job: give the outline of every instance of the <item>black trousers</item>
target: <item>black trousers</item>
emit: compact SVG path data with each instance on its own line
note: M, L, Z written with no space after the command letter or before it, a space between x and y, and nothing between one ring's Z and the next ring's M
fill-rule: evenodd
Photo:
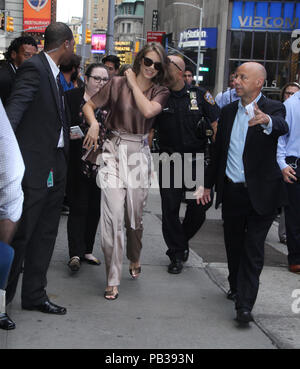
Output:
M53 169L54 186L50 188L35 189L23 187L24 195L24 199L23 212L19 227L12 243L15 253L14 261L11 270L6 292L7 305L13 300L22 268L24 263L24 267L22 289L22 306L27 306L38 305L48 300L45 289L47 284L47 280L46 276L53 252L59 224L61 210L64 194L67 168L65 155L62 149L58 149L56 155L56 162Z
M82 140L72 140L70 144L69 160L67 182L67 196L69 203L70 211L67 225L68 239L69 255L71 259L74 256L82 257L86 254L92 253L97 229L100 217L100 196L101 192L94 178L94 180L84 177L81 171L81 158L83 154L82 149Z
M86 254L92 253L97 229L100 217L100 196L101 192L99 187L97 186L96 181L87 179L82 176L78 176L76 182L70 189L68 193L68 197L70 209L67 226L69 253L70 259L74 256L82 257Z
M183 180L178 189L174 181L174 167L171 162L170 171L170 185L167 189L162 182L162 173L163 167L160 162L159 178L162 212L162 230L164 239L168 248L167 254L172 262L175 258L182 260L184 251L189 248L188 242L197 232L200 229L206 218L206 211L211 205L211 203L204 206L202 204L198 205L195 199L186 199L185 201L187 205L185 215L183 221L180 220L179 214L181 203L187 191L192 192L197 189L187 189ZM193 162L193 177L196 169L196 162Z
M240 184L226 183L224 188L223 203L222 208L224 224L224 237L228 263L229 275L228 279L231 291L237 292L237 298L236 309L247 309L251 311L255 303L257 297L259 286L259 279L264 263L264 245L266 237L276 215L276 210L273 214L259 215L252 206L247 189L244 185Z
M292 184L286 184L288 194L289 204L285 208L285 216L287 241L288 253L288 261L289 265L300 265L300 178L296 183Z

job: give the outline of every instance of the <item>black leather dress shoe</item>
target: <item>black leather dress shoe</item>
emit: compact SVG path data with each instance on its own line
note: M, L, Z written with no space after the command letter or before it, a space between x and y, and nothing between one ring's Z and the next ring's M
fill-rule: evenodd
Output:
M43 304L34 306L23 306L21 307L25 310L35 311L34 310L49 314L64 315L67 313L67 309L63 307L58 306L49 301L45 301Z
M183 264L181 260L177 259L171 262L168 267L168 272L172 274L180 274L183 268Z
M250 311L248 310L240 309L242 310L237 310L237 314L236 319L240 324L248 324L253 321L253 317Z
M237 298L237 292L230 290L227 292L227 299L231 300L232 301L236 302Z
M183 255L183 260L181 261L186 262L188 260L189 256L189 249L185 249L187 250L184 250Z
M5 315L0 316L0 329L7 330L12 330L16 328L16 327L15 323L11 320L7 314L3 314Z

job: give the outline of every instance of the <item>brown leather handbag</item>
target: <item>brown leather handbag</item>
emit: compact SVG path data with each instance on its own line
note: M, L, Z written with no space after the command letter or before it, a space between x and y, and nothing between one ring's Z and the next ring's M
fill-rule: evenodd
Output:
M84 148L82 150L83 155L81 159L81 172L86 178L94 180L98 174L99 165L97 165L97 161L98 155L100 155L102 151L102 147L107 136L107 130L103 123L104 119L103 111L98 108L95 112L96 118L99 124L99 130L98 147L96 151L92 148L88 150ZM83 127L85 136L89 128L89 126L83 117Z

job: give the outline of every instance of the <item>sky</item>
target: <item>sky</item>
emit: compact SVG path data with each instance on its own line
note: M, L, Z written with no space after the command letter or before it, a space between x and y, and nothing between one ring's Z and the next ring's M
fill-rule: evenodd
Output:
M57 0L57 21L61 21L66 23L70 21L73 15L74 16L82 16L83 10L83 0Z

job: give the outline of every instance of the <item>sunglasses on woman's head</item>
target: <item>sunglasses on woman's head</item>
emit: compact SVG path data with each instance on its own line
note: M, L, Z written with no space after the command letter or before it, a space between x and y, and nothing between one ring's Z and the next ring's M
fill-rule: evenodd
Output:
M155 70L160 71L162 70L162 63L158 62L155 62L151 59L144 56L143 58L144 62L144 65L147 67L149 67L153 65L154 63L154 66Z

